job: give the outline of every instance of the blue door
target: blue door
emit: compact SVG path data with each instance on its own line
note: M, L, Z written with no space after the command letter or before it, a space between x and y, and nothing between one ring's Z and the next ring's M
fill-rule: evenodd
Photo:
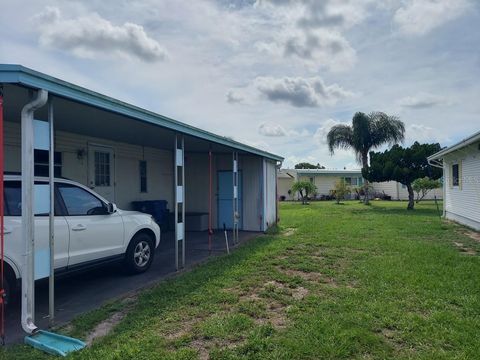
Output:
M219 229L223 229L223 224L225 223L227 229L233 229L233 171L219 171L218 174L218 223L217 225ZM242 228L243 220L242 218L243 214L243 204L242 206L243 191L241 171L239 171L238 178L239 178L238 189L238 203L240 217L239 226L240 230Z

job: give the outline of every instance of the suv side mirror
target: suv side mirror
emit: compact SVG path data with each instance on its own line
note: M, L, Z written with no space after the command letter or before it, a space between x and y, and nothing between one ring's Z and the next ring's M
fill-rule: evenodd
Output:
M115 204L111 203L108 203L107 206L107 210L108 214L114 214L112 213L116 212L116 208Z

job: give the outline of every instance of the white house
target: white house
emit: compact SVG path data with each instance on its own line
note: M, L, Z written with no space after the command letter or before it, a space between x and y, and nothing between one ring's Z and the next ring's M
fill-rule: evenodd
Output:
M343 169L339 170L325 169L281 169L278 173L278 192L281 199L293 200L296 195L288 192L295 181L300 180L313 182L317 188L317 197L329 195L337 180L344 179L348 185L354 187L364 185L364 180L361 174L361 170L347 170ZM408 192L405 186L398 182L394 181L387 181L389 182L373 183L373 196L379 196L383 194L390 196L392 200L408 200ZM428 193L424 199L442 198L442 189L437 189Z
M456 144L442 150L428 158L430 164L435 166L442 167L445 181L444 192L444 207L443 212L445 217L480 231L480 132L478 132Z

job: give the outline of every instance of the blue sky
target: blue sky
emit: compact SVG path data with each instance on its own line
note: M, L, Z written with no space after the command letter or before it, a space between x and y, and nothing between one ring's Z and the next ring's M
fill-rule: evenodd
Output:
M0 15L0 63L18 63L194 125L276 153L286 158L285 167L300 161L320 163L330 168L358 167L351 152L341 150L331 157L324 141L330 126L349 122L356 111L383 111L400 117L407 126L406 146L414 141L450 144L479 130L480 60L480 2L473 0L238 0L198 0L186 2L176 0L60 1L18 0L4 3Z

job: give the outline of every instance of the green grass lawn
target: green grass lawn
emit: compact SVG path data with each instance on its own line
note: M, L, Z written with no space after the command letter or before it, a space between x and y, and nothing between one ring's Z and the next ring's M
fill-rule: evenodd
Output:
M415 211L408 213L404 202L374 202L369 207L352 201L339 206L331 202L320 202L305 206L295 203L281 203L281 233L261 236L238 249L229 256L222 256L144 292L130 302L118 301L77 319L64 332L83 338L100 322L121 311L127 312L120 322L108 335L93 342L92 346L70 357L76 359L286 359L351 358L374 359L400 358L451 359L477 359L480 355L480 256L480 243L466 235L467 229L441 221L433 203L420 203ZM0 357L20 359L43 359L49 357L22 345L0 352Z

